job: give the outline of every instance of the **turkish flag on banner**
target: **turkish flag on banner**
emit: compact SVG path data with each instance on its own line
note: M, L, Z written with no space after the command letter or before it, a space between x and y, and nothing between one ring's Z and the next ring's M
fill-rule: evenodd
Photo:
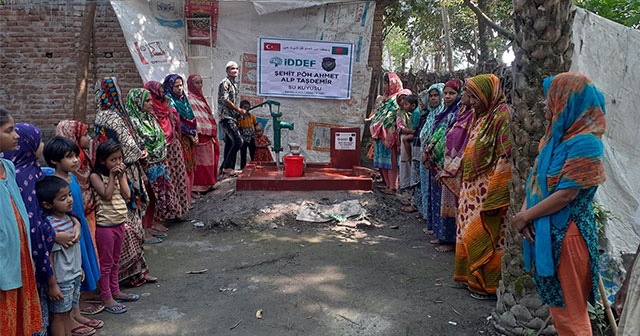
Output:
M281 49L281 44L279 43L264 43L263 48L263 50L270 51L280 51Z

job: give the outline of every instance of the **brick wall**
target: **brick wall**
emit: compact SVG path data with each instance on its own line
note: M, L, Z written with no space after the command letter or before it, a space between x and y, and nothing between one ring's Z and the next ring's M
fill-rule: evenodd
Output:
M84 13L84 4L50 5L0 5L0 28L3 32L0 38L0 69L3 78L0 87L0 106L5 106L18 122L29 122L41 128L46 139L55 133L55 125L59 120L72 118L72 112L75 93L75 76L78 57L78 41ZM99 2L96 11L88 80L87 121L92 123L96 108L93 95L96 79L106 76L114 76L118 78L124 95L132 88L139 87L143 84L128 50L116 16L108 2ZM113 58L105 58L106 51L112 53Z

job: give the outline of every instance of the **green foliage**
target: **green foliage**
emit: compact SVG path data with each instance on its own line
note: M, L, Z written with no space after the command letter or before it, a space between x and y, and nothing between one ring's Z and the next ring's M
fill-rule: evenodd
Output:
M605 233L605 227L607 223L610 218L619 218L615 214L597 202L593 201L592 203L598 234L599 239L602 240L606 238Z
M604 308L600 302L596 302L596 304L594 307L591 303L587 302L588 306L588 312L591 323L592 330L594 335L598 336L602 336L609 335L608 331L611 329L611 326L606 315Z
M574 0L576 5L586 9L608 19L633 28L640 28L640 1L636 0Z
M405 32L395 25L387 34L385 46L386 50L390 56L393 61L392 68L403 72L405 66L404 61L412 56L412 51L411 44L408 40Z
M441 9L442 3L447 6L451 30L450 34L454 56L454 65L465 63L477 64L478 46L478 22L475 14L465 5L463 0L400 0L395 2L386 9L384 21L384 43L385 49L393 59L392 67L398 66L398 60L394 50L398 50L397 44L406 42L409 46L410 52L402 55L410 66L418 70L426 68L428 63L434 63L434 59L444 63L444 32ZM488 7L486 14L500 25L509 29L512 25L511 18L511 1L486 0ZM489 29L486 36L489 49L489 54L486 59L500 58L507 47L507 42ZM396 29L404 32L406 39L398 39Z

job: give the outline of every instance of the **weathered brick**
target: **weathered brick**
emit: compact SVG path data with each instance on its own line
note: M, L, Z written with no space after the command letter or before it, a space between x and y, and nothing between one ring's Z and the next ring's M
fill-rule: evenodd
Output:
M6 108L15 116L17 121L30 122L42 129L45 139L53 135L56 123L60 120L72 118L72 112L75 93L75 74L78 57L77 50L84 12L84 5L68 5L70 6L46 5L35 5L29 8L21 7L0 7L0 24L3 28L3 56L0 62L0 66L3 70L3 84L0 88L0 105ZM90 57L87 102L87 122L93 122L96 106L93 95L95 80L106 76L118 77L123 93L143 84L126 45L117 17L108 2L99 2L94 22L94 32L92 36L93 53ZM113 52L114 58L106 59L103 55L106 51ZM53 52L53 58L46 58L46 52Z

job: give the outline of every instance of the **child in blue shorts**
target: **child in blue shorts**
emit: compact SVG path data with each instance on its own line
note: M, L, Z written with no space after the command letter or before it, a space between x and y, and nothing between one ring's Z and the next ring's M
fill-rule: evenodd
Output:
M69 185L65 180L55 176L47 176L36 184L36 195L42 207L47 214L47 218L55 232L71 233L74 237L71 241L63 245L55 243L50 254L53 268L54 276L50 277L49 290L49 310L52 314L51 323L51 332L53 336L64 336L71 335L72 326L71 309L79 306L80 286L83 277L81 251L79 242L80 236L80 222L74 217L69 215L73 208L73 199Z

